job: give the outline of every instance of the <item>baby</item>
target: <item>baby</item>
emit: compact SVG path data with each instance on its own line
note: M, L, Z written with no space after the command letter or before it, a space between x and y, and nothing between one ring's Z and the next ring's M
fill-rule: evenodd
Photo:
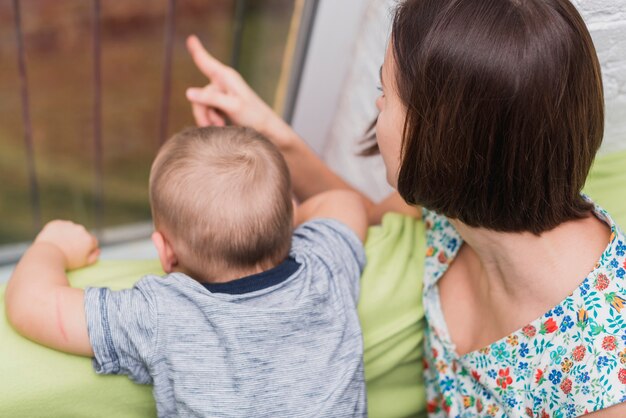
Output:
M113 291L106 288L70 288L65 271L94 263L99 255L98 241L81 226L67 221L53 221L45 226L16 267L5 292L8 319L18 332L34 341L65 352L92 357L97 374L127 374L134 382L154 385L158 416L317 417L366 416L362 337L356 310L360 275L365 259L362 243L367 227L366 215L359 196L343 190L316 195L294 211L287 165L278 151L268 140L249 128L188 128L165 143L154 161L150 176L150 197L155 230L152 237L166 276L145 276L131 290Z

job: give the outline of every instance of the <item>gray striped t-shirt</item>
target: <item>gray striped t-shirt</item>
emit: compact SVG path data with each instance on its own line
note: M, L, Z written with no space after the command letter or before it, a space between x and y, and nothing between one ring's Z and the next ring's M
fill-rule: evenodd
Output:
M159 417L361 417L367 415L364 377L362 336L356 309L359 290L359 279L365 260L363 246L354 233L338 221L323 219L303 224L294 232L290 257L286 262L267 272L223 284L204 285L180 273L142 278L131 290L114 291L104 288L88 288L85 292L85 307L90 340L95 354L94 369L100 374L126 374L137 383L152 384Z

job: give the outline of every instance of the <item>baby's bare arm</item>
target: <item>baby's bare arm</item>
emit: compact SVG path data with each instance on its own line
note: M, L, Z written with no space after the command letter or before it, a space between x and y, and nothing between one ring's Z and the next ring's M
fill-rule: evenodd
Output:
M360 195L352 191L344 190L334 190L321 193L307 200L296 209L296 224L298 225L307 221L318 218L328 218L335 219L343 223L353 230L362 241L365 240L368 224L367 215L366 210Z
M67 221L53 221L46 225L33 244L22 257L15 269L7 286L5 297L6 312L9 321L20 334L36 342L61 351L86 356L94 356L88 336L84 305L84 294L82 290L69 287L65 270L82 267L95 262L99 254L97 240L81 226Z

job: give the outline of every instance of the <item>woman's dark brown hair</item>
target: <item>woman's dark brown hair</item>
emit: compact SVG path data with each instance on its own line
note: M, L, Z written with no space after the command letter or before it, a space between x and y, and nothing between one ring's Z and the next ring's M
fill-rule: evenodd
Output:
M603 95L600 68L590 35L576 9L566 0L409 0L398 6L393 23L392 46L396 89L407 109L398 190L404 199L473 226L508 232L530 231L538 235L566 221L586 217L592 206L579 195L601 141L604 122Z

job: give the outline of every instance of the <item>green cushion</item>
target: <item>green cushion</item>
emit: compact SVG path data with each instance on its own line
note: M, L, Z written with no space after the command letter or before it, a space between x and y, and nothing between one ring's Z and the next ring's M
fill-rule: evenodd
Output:
M90 359L66 354L32 343L15 333L7 322L5 315L1 315L0 322L0 403L0 417L57 417L61 418L82 417L114 417L123 418L156 416L156 411L150 387L134 384L124 376L98 376L92 369ZM161 272L159 261L151 261L100 262L96 265L70 273L71 284L77 287L92 285L105 286L118 289L130 286L144 274ZM0 289L0 310L4 312L4 285Z
M606 209L613 218L623 230L626 229L626 151L622 151L597 158L587 180L584 191L596 202Z

